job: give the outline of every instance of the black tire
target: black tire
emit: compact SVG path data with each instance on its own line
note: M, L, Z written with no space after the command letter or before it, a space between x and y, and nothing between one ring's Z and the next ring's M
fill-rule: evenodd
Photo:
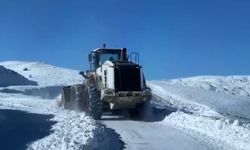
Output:
M85 93L84 100L85 104L84 105L84 109L87 114L92 117L96 120L97 120L101 119L102 113L102 104L103 106L100 96L101 96L100 91L99 92L95 84L91 83L92 84L87 85L85 89Z

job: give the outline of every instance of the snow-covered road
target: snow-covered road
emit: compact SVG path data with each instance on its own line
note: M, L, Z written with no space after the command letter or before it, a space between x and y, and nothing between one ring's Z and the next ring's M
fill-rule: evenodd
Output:
M128 120L112 120L114 119L109 120L107 119L108 120L102 121L100 121L108 127L114 129L117 133L121 135L122 140L125 141L126 146L125 144L126 149L131 150L187 150L195 150L193 149L206 150L211 149L211 145L208 143L201 142L196 140L182 132L170 126L164 125L160 123L156 122L148 122Z

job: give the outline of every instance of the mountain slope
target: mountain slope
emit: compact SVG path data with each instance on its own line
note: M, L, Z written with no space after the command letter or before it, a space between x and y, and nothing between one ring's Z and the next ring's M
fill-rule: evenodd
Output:
M0 87L12 86L17 85L36 85L37 83L33 81L26 79L25 77L18 73L12 70L8 69L3 66L0 65L0 79L1 77L0 83Z

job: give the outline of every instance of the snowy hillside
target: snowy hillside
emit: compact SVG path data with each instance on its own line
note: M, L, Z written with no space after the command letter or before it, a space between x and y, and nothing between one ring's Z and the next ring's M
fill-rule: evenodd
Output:
M14 85L36 85L37 83L33 81L26 79L25 77L18 73L12 70L8 69L3 66L0 65L0 87L4 87Z
M222 93L231 94L237 95L250 96L250 76L199 76L197 77L192 77L180 79L166 80L165 82L172 85L177 85L193 87L197 87L208 90Z
M41 86L46 86L65 85L69 85L77 83L82 83L83 79L83 77L78 74L78 71L74 70L57 67L41 62L32 62L14 61L9 61L5 62L0 62L0 66L1 65L7 68L15 71L22 75L28 79L35 81Z

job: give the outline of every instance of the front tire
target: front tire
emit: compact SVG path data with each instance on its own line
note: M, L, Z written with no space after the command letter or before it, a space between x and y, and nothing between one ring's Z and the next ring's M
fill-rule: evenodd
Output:
M85 108L84 108L86 113L90 116L94 118L96 120L97 120L101 119L102 113L102 102L100 97L101 97L100 91L97 88L94 84L90 84L86 87L85 94Z

